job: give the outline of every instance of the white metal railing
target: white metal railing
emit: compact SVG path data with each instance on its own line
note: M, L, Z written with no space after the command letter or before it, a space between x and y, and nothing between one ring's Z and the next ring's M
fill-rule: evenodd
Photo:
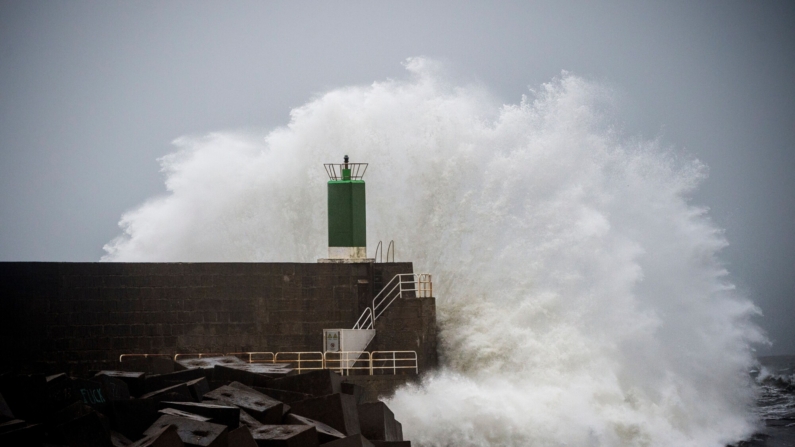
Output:
M274 363L274 359L275 355L273 352L234 352L232 353L226 353L225 356L235 356L243 360L247 360L247 363Z
M375 322L394 301L399 298L403 298L405 294L409 294L413 293L418 297L433 297L432 279L432 275L425 273L408 273L406 274L397 274L386 284L373 300L372 306L365 309L353 329L373 329Z
M373 326L373 318L372 309L368 306L357 321L353 328L354 330L363 329L371 329Z
M248 363L284 363L295 364L297 372L328 369L338 372L342 375L349 375L353 372L360 371L366 371L368 375L376 375L380 372L387 374L397 374L399 370L414 370L414 374L418 374L418 363L416 351L340 351L336 352L302 351L294 352L244 352L221 354L223 353L186 353L173 355L167 354L122 354L119 360L130 357L163 357L177 359L192 356L190 357L202 358L234 355L239 357L243 355L248 357ZM269 357L269 360L265 358L253 358L256 356Z
M418 373L418 364L416 351L371 351L371 376L374 370L392 370L392 375L396 374L398 369L413 369L415 373ZM382 363L377 365L377 361Z
M296 368L299 374L303 371L316 370L320 370L324 369L325 361L324 356L322 352L277 352L273 359L273 363L285 363L296 364ZM314 366L305 366L306 364L312 365Z
M204 357L218 357L226 355L222 353L184 353L182 354L175 354L173 358L174 361L177 361L179 358L184 357L195 357L200 359Z
M350 371L356 371L363 370L367 371L369 375L372 375L372 365L370 352L364 351L326 351L323 355L325 369L329 369L337 372L343 375L350 375Z

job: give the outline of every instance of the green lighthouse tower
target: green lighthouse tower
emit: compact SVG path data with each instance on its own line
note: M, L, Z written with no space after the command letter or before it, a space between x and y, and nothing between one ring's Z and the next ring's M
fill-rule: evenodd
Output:
M321 259L320 262L374 262L366 257L366 207L365 184L363 177L368 165L367 163L349 163L349 157L345 154L344 163L338 164L329 163L323 164L329 177L328 186L328 259Z

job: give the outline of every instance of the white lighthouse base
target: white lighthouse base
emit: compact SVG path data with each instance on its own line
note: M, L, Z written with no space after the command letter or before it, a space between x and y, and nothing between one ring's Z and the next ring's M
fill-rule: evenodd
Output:
M375 261L375 258L366 258L366 247L328 247L328 253L329 257L318 259L318 263L371 263Z

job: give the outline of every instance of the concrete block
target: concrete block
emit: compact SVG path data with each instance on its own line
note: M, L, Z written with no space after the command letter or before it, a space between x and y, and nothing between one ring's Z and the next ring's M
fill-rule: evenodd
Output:
M258 387L254 387L246 385L236 381L227 384L231 387L241 390L249 391L255 393L263 394L268 395L257 390ZM290 407L284 403L285 410L285 414ZM278 401L280 399L274 399Z
M346 438L344 434L324 423L309 418L294 414L287 414L283 420L283 424L294 425L310 425L314 426L318 434L318 439L321 444L344 438Z
M321 445L324 447L373 447L373 444L367 439L360 434L357 434L323 444Z
M206 369L213 369L215 365L248 364L235 356L224 356L222 357L215 357L195 358L180 360L176 362L187 369L193 369L197 368Z
M110 434L111 436L111 444L115 447L128 447L135 443L122 434L115 431L111 430Z
M221 387L224 386L228 385L228 382L221 381L217 381L210 379L209 381L208 379L209 390L211 391Z
M283 364L246 363L244 364L215 365L213 373L213 380L226 381L236 381L248 385L267 387L270 378L284 377L295 373L293 369Z
M288 404L299 401L309 399L313 397L312 395L298 392L268 388L258 387L254 386L252 388L259 392L282 402Z
M268 388L279 389L310 394L317 396L322 396L341 392L341 388L342 378L335 372L328 370L318 370L292 376L271 380L267 386Z
M71 382L74 393L86 404L91 406L94 408L100 408L108 402L101 382L97 380L81 379L72 377Z
M161 389L176 383L188 382L197 379L204 378L205 374L203 370L199 369L186 369L181 371L176 371L171 373L151 376L147 376L145 379L145 389L147 393L152 391Z
M169 400L176 401L194 401L193 397L185 383L171 386L158 390L153 391L143 395L139 399L147 399L157 401Z
M372 441L378 440L387 441L396 441L400 440L398 437L394 414L383 402L372 402L358 405L358 411L361 430L361 434Z
M204 394L210 391L209 385L207 379L203 377L185 383L186 384L191 394L196 401L200 403L203 398Z
M176 425L168 425L130 445L130 447L184 447L185 445L179 436Z
M16 419L0 423L0 433L4 433L10 431L25 427L28 424L24 420Z
M341 392L344 394L348 394L353 396L358 404L362 403L366 393L364 388L361 386L353 383L345 382L341 382Z
M251 433L256 442L259 447L269 446L278 447L316 447L319 445L316 431L313 426L301 425L263 425Z
M348 436L361 433L357 405L353 396L345 394L337 393L293 403L292 405L292 413L313 419L324 423L343 433Z
M41 420L48 411L47 405L46 388L46 381L44 375L34 375L30 376L8 376L0 377L0 390L9 408L16 417L27 421L34 420Z
M397 439L398 441L402 441L404 440L403 435L402 425L399 421L395 420L396 430L397 435Z
M263 424L250 415L244 410L240 410L240 418L239 422L241 427L244 427L252 431L262 426Z
M236 406L244 410L260 422L264 424L277 424L281 421L283 412L283 403L255 391L243 390L228 386L224 386L205 394L205 399L210 399L220 403Z
M57 427L57 430L62 433L69 445L105 447L112 447L110 432L110 424L106 417L94 411L61 425Z
M115 401L110 403L108 413L110 420L112 429L122 434L130 439L139 439L143 434L160 416L157 412L157 402L143 399L133 399L126 401Z
M1 392L0 395L0 420L11 420L15 419L13 413L4 398Z
M105 375L94 376L102 385L103 394L107 401L126 400L131 398L128 385L123 381L116 378Z
M57 374L45 378L45 402L47 407L51 410L58 410L67 407L75 402L82 401L82 399L73 387L72 380L64 374Z
M203 422L210 422L210 418L191 413L185 411L172 408L164 408L158 411L159 414L181 417L198 421Z
M45 436L44 424L28 424L26 426L0 434L0 445L7 446L41 446Z
M170 425L175 426L179 437L186 446L217 447L226 447L228 444L228 431L226 426L169 415L162 415L144 434L148 436L153 435Z
M209 418L209 422L225 425L231 430L238 428L240 419L241 410L237 407L226 405L219 405L207 402L198 403L188 402L160 402L160 408L173 408Z
M145 393L144 383L146 375L144 372L138 372L111 370L104 370L97 373L95 377L102 376L108 376L122 381L126 383L130 394L133 396L137 397Z
M246 427L240 427L229 432L228 439L228 445L231 447L257 447L257 444L252 435L250 430Z
M57 426L68 423L78 418L86 415L95 411L94 409L81 401L77 401L64 408L49 415L46 422L51 426ZM55 434L60 434L60 431L54 431Z

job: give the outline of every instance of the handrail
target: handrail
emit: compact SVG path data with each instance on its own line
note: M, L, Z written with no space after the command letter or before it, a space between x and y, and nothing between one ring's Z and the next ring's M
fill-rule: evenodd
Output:
M300 374L302 370L320 370L325 369L325 358L322 352L309 351L307 352L277 352L273 358L273 363L296 363L298 373ZM298 357L295 359L280 360L279 355L293 355ZM314 363L319 361L320 365L319 367L306 367L302 366L302 363ZM301 359L302 355L319 355L319 358Z
M371 329L373 326L373 316L371 308L367 307L357 321L353 328L354 330L363 329Z
M418 364L416 351L371 351L371 370L388 369L392 369L393 375L396 374L398 369L414 369L416 374L418 371ZM375 366L372 364L378 361L392 361L392 366ZM377 358L375 357L380 354L391 354L391 358ZM398 358L396 354L411 354L411 357ZM411 362L412 364L398 366L396 362Z
M223 353L182 353L180 354L175 354L173 360L177 361L179 357L192 356L196 356L200 359L204 357L221 357L226 355Z
M255 360L250 356L265 354L272 355L270 363L296 363L298 373L304 371L328 369L336 371L343 375L350 375L351 371L367 370L370 376L377 371L390 371L396 375L398 370L411 369L418 374L418 359L416 351L329 351L325 352L313 351L297 351L295 352L249 352L229 353L225 355L249 355L249 363L259 362L268 363L267 359ZM157 356L171 358L171 354L121 354L120 362L126 357L153 357ZM223 355L219 353L204 353L186 354L174 354L173 358L196 356L203 357ZM306 363L320 363L320 366L302 366ZM283 356L295 356L295 359L284 359ZM376 365L376 362L386 362L386 365ZM302 358L305 356L314 356L314 358ZM360 364L365 361L364 367Z
M372 375L372 361L370 352L366 351L328 351L323 354L324 368L339 372L342 375L350 375L350 370L365 370L369 371L369 375ZM366 360L366 366L354 366L358 363ZM335 355L340 356L336 359L328 359L329 355ZM335 368L330 366L330 364L335 362L339 365ZM360 358L365 354L367 358Z
M404 294L413 293L418 297L433 297L432 282L432 275L425 273L407 273L405 274L396 274L382 289L373 300L372 305L364 310L352 329L373 329L375 322L392 303L398 298L404 297Z
M379 241L376 247L376 248L373 259L378 259L380 260L377 262L383 262L383 256L382 241ZM381 256L379 259L379 257L379 251Z
M408 274L397 274L381 291L373 300L373 319L376 321L396 298L403 297L404 293L414 293L420 297L432 297L432 275L425 273L410 273ZM395 282L397 283L390 288L387 292L389 285ZM397 290L393 297L392 295ZM384 305L387 300L389 301Z
M253 356L260 355L270 355L270 363L274 363L274 352L234 352L232 353L226 353L225 356L235 356L239 358L242 356L248 356L248 363L267 363L267 360L263 359L254 359Z
M325 163L324 167L330 179L335 181L342 180L362 180L368 166L368 163L355 163L348 162L344 163Z
M396 249L394 240L390 240L387 248L386 255L386 262L389 263L390 261L390 252L392 256L392 260L391 262L395 263L395 255ZM379 241L376 247L373 259L378 259L378 263L383 263L384 254L383 247L383 241Z
M395 299L402 296L403 289L402 286L402 278L403 274L397 274L388 282L374 299L372 304L373 322L378 318ZM379 308L397 289L397 292L380 312L378 312ZM389 288L393 282L395 283Z

